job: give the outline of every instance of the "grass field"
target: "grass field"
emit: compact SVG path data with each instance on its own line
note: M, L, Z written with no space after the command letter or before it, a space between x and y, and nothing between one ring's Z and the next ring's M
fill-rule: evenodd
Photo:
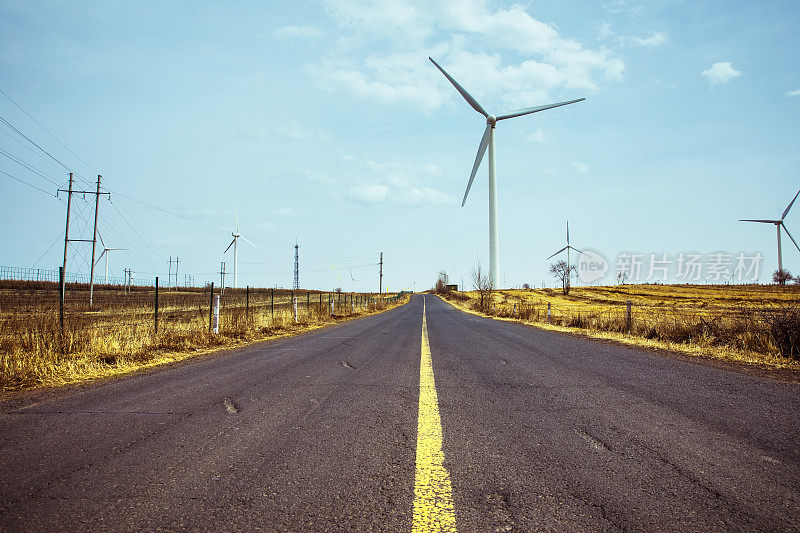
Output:
M249 291L226 289L221 300L219 334L214 334L209 331L211 292L201 289L160 290L158 301L158 327L156 331L155 292L153 288L136 288L131 294L116 288L107 288L96 291L93 307L88 307L88 292L81 287L69 287L62 329L60 318L58 292L56 284L2 282L0 289L0 390L75 383L128 372L189 357L203 351L252 341L292 335L339 321L378 312L408 301L393 294L380 296L367 294L332 293L262 289ZM292 296L297 298L297 319Z
M487 306L479 310L477 291L448 294L447 299L458 306L481 312L486 315L523 321L554 329L577 331L629 343L674 349L689 353L766 366L798 368L797 354L786 344L799 335L800 318L795 307L800 298L800 287L768 285L621 285L597 287L573 287L567 296L559 289L517 290L494 290ZM627 304L631 301L630 322L627 313Z

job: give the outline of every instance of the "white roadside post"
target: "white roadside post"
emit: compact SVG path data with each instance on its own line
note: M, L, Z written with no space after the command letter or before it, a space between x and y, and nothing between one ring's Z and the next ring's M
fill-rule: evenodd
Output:
M220 306L220 295L214 295L213 316L213 321L212 330L215 335L219 333Z
M298 301L296 295L293 299L294 315L294 322L297 323L298 321Z

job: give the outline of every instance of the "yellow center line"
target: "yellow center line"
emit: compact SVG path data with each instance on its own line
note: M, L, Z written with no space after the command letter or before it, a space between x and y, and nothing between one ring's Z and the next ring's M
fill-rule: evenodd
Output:
M442 447L442 430L427 330L425 301L423 298L423 311L421 349L419 408L416 456L415 491L413 506L413 521L412 532L427 532L436 531L457 532L456 526L451 484L448 472L444 465L444 455Z

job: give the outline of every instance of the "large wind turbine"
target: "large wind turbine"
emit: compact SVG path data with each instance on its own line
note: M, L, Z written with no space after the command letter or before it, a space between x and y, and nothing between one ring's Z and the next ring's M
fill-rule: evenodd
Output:
M800 193L799 191L784 211L779 220L757 219L740 219L740 221L744 221L762 223L768 223L776 225L777 235L778 267L779 272L783 270L782 265L781 231L781 226L790 238L798 250L800 252L800 247L790 233L784 224L784 220L794 203Z
M104 284L108 285L108 260L109 256L108 252L115 250L129 250L122 248L109 248L105 247L102 236L98 231L98 236L100 240L103 247L103 251L97 259L94 265L97 265L104 255L106 259L105 264L105 275Z
M232 233L233 239L229 245L226 249L224 253L226 253L233 245L234 263L234 272L233 289L237 288L238 274L238 267L237 263L238 257L238 239L240 238L252 245L255 246L253 243L244 237L239 233L238 216L238 212L236 215L236 231Z
M567 252L567 270L568 280L571 276L570 265L570 250L573 250L579 253L579 254L584 252L575 248L570 245L569 230L568 220L566 223L566 246L556 252L547 258L548 260L557 255L565 251Z
M499 261L498 220L496 203L497 197L497 192L495 172L494 133L495 126L498 121L521 116L582 101L584 98L534 107L526 108L495 116L486 112L482 106L438 64L429 56L430 61L437 67L463 97L475 110L486 118L487 125L483 134L462 203L463 208L476 173L488 146L489 155L489 223L490 259L490 279L494 288L499 288Z

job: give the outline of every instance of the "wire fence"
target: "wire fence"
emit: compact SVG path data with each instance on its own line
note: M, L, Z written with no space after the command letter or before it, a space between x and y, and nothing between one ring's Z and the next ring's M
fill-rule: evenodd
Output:
M201 288L160 288L156 286L95 285L92 292L85 283L66 283L62 299L59 282L31 280L0 280L0 353L9 353L15 349L27 352L43 351L78 352L117 352L125 349L136 351L170 338L209 334L214 328L216 315L217 333L242 337L256 332L290 325L324 321L375 310L398 300L398 295L389 295L301 290L297 291L271 288L217 289L211 285ZM215 299L219 307L215 313Z
M545 299L515 301L510 299L498 300L486 294L483 309L477 299L450 293L447 297L466 301L476 309L488 315L567 327L616 333L675 343L684 343L708 346L722 346L745 352L769 355L778 355L794 359L800 358L800 304L792 302L782 305L734 305L726 307L702 308L669 307L639 304L629 301L599 305L571 305L561 302L550 302Z
M0 281L15 281L46 282L59 283L59 270L6 266L0 266ZM96 273L95 278L95 284L100 285L101 283L105 285L121 286L126 284L124 278L109 276L110 277L101 276ZM67 272L65 275L65 283L90 284L89 275L81 273ZM135 285L144 286L150 284L151 286L153 281L131 277L128 281L127 285Z

